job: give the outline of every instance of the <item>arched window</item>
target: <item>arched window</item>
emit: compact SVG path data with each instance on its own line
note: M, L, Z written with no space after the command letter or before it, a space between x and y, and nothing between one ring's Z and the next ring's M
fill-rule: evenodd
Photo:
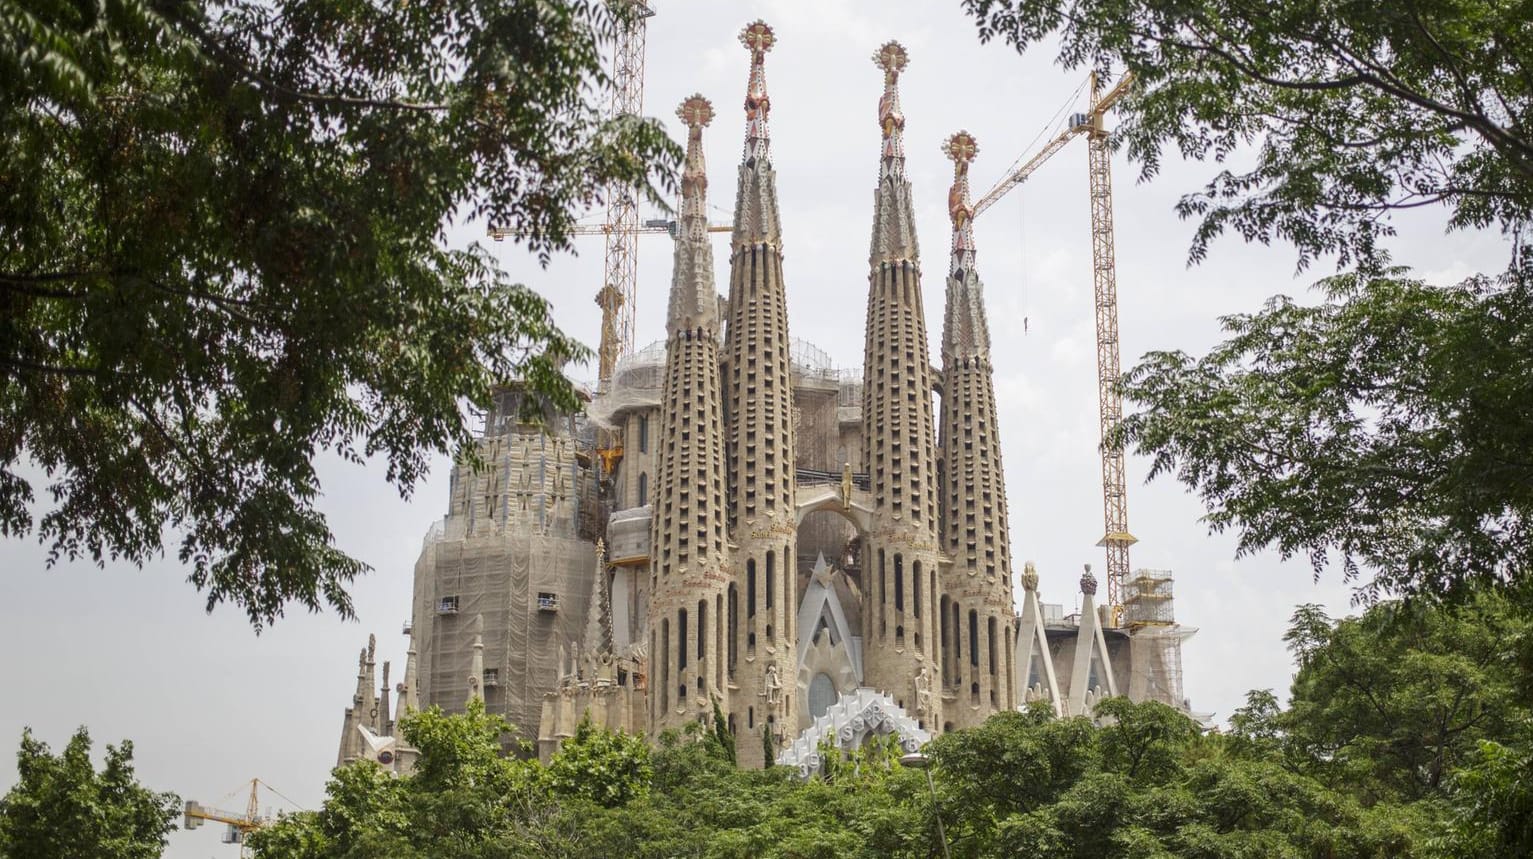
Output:
M823 715L835 702L837 698L837 693L832 680L827 674L821 672L816 674L811 681L808 691L808 703L811 719L816 719Z
M637 482L637 506L642 507L648 503L647 494L647 474L641 472L638 477Z
M640 415L637 419L637 426L636 431L638 447L640 453L648 453L649 422L647 415Z

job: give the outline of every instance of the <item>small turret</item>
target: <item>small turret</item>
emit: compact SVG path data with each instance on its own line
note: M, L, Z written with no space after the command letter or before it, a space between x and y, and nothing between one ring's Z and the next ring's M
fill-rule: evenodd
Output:
M471 662L467 682L469 691L466 702L471 703L476 700L483 702L482 688L484 675L484 648L482 632L483 626L483 620L482 615L475 615L472 627L473 632Z

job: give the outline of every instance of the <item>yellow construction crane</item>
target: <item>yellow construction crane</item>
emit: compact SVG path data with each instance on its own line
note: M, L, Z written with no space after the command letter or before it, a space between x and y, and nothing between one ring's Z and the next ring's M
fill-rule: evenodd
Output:
M246 841L249 835L270 823L270 818L262 817L259 812L257 789L262 782L258 779L251 779L247 806L243 814L211 808L192 800L185 802L183 826L184 830L194 830L208 821L226 824L227 828L223 837L223 843L240 845L240 857L249 856Z
M1107 591L1113 626L1118 625L1122 608L1122 589L1129 572L1129 548L1136 540L1128 530L1124 462L1122 450L1105 442L1122 421L1122 403L1117 388L1120 366L1109 147L1102 117L1128 90L1133 76L1126 72L1107 92L1102 92L1095 72L1090 78L1090 104L1087 112L1074 114L1066 129L1045 144L1040 151L1011 171L975 203L973 215L977 217L1010 191L1025 181L1035 170L1077 136L1087 137L1092 242L1104 522L1104 536L1099 543L1106 551Z

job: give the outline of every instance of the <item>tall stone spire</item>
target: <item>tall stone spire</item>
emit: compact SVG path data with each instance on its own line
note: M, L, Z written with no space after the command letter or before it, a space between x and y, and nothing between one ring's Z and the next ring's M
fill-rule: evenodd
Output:
M725 695L723 615L729 573L726 522L724 436L718 345L719 321L711 246L706 229L706 176L701 132L714 116L711 104L699 94L686 99L676 113L688 128L688 153L682 185L681 228L677 237L667 332L666 366L661 402L661 452L652 528L653 591L648 618L650 637L650 730L655 733L693 721Z
M770 154L767 120L770 109L764 74L765 57L776 41L771 27L758 20L744 28L740 40L749 52L751 65L745 101L746 137L739 177L727 307L729 315L725 349L731 532L736 546L728 613L731 631L728 664L736 688L732 711L741 734L759 738L764 729L780 739L796 728L795 597L796 566L795 451L791 357L775 176ZM742 766L759 766L763 752L759 740L739 743Z
M968 170L979 149L973 135L961 130L946 141L942 149L954 163L954 177L947 201L953 232L942 349L944 394L940 417L943 474L941 507L943 545L952 562L942 585L963 623L976 626L966 631L968 651L966 659L950 660L949 671L959 688L959 700L970 706L956 708L956 727L976 726L994 712L1017 706L1012 640L1015 619L1012 600L1007 504L999 440L988 329L983 301L983 287L975 268L975 247Z
M675 244L673 276L667 319L667 336L693 329L703 329L717 333L719 325L712 247L708 240L706 203L707 177L702 142L702 130L714 117L712 104L700 95L694 95L683 102L676 113L688 128L687 152L682 178L679 230Z
M899 77L908 64L908 53L898 42L890 41L882 46L872 58L884 74L884 91L878 105L878 118L882 139L878 186L875 195L875 215L870 252L870 263L902 260L917 261L920 255L916 238L910 185L906 177L903 134L905 119L900 107L898 83Z
M874 506L873 523L865 541L864 594L865 685L889 691L928 731L942 728L940 695L917 695L912 678L936 674L938 570L935 439L932 399L932 375L924 314L910 183L905 173L903 143L904 118L899 109L898 79L909 59L901 45L889 41L873 56L885 79L879 106L881 148L870 259L863 393L864 470L869 473Z
M767 92L764 65L766 55L775 44L775 34L769 25L759 20L744 28L739 39L751 54L751 66L744 106L747 121L743 156L740 167L732 246L734 252L749 244L766 242L774 246L780 245L780 228L774 171L770 158L770 139L768 121L771 103Z

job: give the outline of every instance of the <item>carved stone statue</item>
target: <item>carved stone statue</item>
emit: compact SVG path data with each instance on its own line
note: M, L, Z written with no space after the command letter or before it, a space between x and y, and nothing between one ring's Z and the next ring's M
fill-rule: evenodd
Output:
M781 700L781 681L777 664L774 662L769 664L765 673L763 694L768 704L774 706L779 704Z
M919 668L914 680L915 698L915 709L919 718L929 718L935 715L933 704L932 677L928 667L923 663Z

